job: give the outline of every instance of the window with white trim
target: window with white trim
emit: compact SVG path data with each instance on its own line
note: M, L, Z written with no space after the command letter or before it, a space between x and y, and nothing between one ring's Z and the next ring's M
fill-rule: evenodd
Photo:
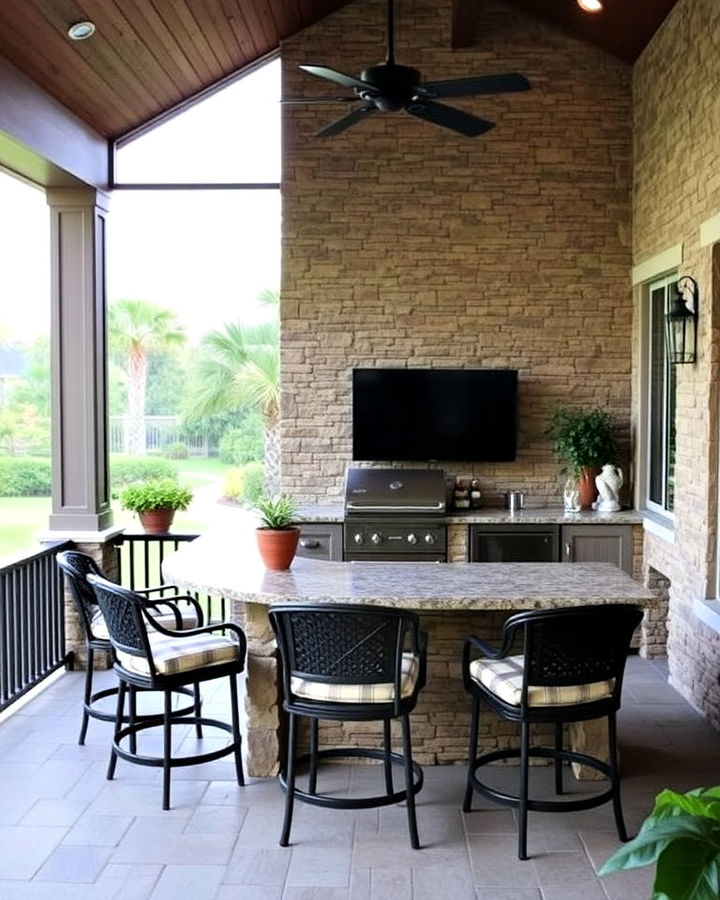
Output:
M653 282L648 286L647 297L646 334L644 343L645 349L646 390L644 400L644 461L645 476L642 494L644 508L670 518L674 508L674 483L676 440L675 416L676 412L676 381L675 368L669 364L665 338L665 317L670 305L670 299L675 293L676 276L669 276Z

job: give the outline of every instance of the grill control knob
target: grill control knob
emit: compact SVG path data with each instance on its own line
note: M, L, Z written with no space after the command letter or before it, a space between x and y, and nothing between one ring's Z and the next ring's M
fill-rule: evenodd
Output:
M428 532L424 536L424 540L426 544L431 545L435 544L437 539L433 533Z
M413 545L417 544L418 539L416 535L414 533L411 533L407 535L407 542Z
M358 532L353 535L353 540L356 545L360 545L363 543L364 539L362 533Z
M370 538L371 542L375 545L379 545L382 541L382 536L379 532L374 532L371 536Z

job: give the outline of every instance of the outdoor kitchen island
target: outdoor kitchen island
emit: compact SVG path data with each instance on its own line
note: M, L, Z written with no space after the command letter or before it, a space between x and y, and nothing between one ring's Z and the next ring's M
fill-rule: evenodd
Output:
M275 642L267 614L268 605L279 602L372 604L413 609L420 614L423 628L428 632L428 680L413 717L413 755L421 764L465 763L469 722L469 702L462 687L460 659L463 637L471 631L489 637L497 635L506 616L521 610L598 603L637 603L647 608L646 620L656 604L655 595L616 567L606 563L478 563L334 562L295 558L290 570L276 573L265 570L250 536L216 534L202 536L166 558L163 564L164 577L187 590L226 597L232 618L245 630L248 642L246 690L245 747L249 773L258 777L277 773L281 748L281 706L279 702ZM321 723L321 739L338 746L365 744L375 723L327 723ZM513 731L484 715L480 741L489 749L505 745ZM586 737L573 735L573 743L578 747Z

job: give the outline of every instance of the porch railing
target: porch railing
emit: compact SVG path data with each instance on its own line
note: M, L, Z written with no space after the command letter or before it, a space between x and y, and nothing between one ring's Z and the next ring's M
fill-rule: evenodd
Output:
M162 563L166 556L177 550L180 544L194 539L199 535L191 534L164 534L158 535L143 533L133 534L123 533L114 539L118 557L118 576L121 584L132 589L140 589L163 584ZM208 623L223 621L226 617L226 600L220 597L195 593L194 595L205 611Z
M68 541L48 545L42 550L0 569L0 711L6 708L60 667L72 664L72 658L66 652L63 580L55 561L56 553L73 545Z

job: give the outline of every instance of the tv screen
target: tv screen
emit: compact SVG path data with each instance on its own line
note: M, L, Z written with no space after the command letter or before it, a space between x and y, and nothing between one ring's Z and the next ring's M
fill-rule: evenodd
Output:
M496 369L363 369L353 369L352 400L353 428L353 460L422 461L510 461L516 458L517 371Z

